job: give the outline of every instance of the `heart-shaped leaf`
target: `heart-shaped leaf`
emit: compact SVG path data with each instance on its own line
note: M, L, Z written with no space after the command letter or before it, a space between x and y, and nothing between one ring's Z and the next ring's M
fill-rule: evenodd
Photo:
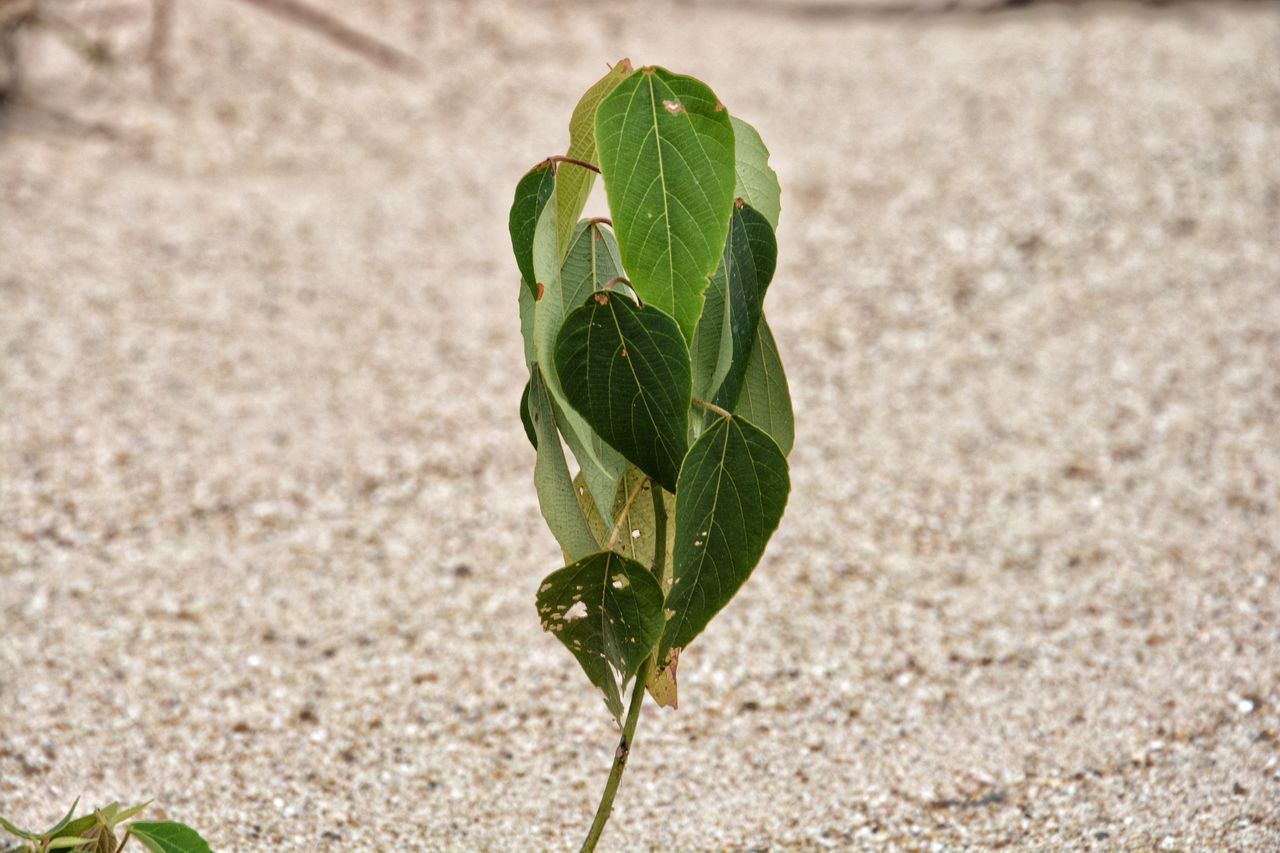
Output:
M772 279L776 264L777 247L772 227L762 215L749 205L740 202L735 204L722 261L713 277L691 349L691 358L694 374L694 395L726 409L732 409L740 393L750 351L755 340L766 290Z
M683 648L699 634L715 614L725 606L750 575L783 514L790 487L787 461L769 435L739 417L722 417L711 424L690 449L681 470L677 489L673 582L665 607L670 615L658 650L658 660L665 668L673 651Z
M777 175L768 163L769 153L755 128L735 115L731 118L735 137L735 196L741 199L761 213L776 232L779 220L781 191Z
M544 161L525 174L518 183L509 215L509 230L516 261L525 285L536 298L538 285L533 258L533 243L536 227L543 210L551 196L555 185L555 170L551 161Z
M573 111L569 124L570 142L566 156L593 164L597 157L595 134L595 114L600 102L634 71L630 61L624 57L584 94ZM581 214L591 191L596 176L595 172L572 163L563 162L557 167L556 182L558 251L561 257L565 256L574 233L574 226Z
M555 362L565 396L594 430L627 459L667 489L674 492L679 467L686 451L690 397L689 354L679 327L670 317L652 306L639 307L621 294L599 291L566 318L556 343Z
M676 319L687 341L692 339L701 310L708 276L714 272L725 244L734 186L734 130L725 107L701 81L648 66L631 75L600 103L596 113L596 142L608 200L624 266L634 289L644 303L661 309Z
M600 689L613 716L620 721L622 713L621 692L651 651L661 634L663 625L662 590L647 567L612 552L606 551L591 555L551 574L542 582L536 597L537 609L544 629L554 634L576 657L591 681Z
M789 455L794 443L794 418L789 388L778 349L766 319L762 315L748 360L742 389L733 412L761 429L772 437L784 455Z
M209 845L196 831L182 824L174 822L135 822L129 826L129 832L147 847L153 853L211 853Z

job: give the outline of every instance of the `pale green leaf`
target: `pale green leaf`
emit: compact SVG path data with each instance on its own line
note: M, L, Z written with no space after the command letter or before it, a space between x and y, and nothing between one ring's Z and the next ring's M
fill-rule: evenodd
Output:
M565 459L557 428L555 413L545 390L543 372L536 367L529 384L529 413L537 444L534 479L541 512L555 538L570 559L578 559L597 550L598 546L579 508L573 483Z
M756 129L738 117L732 116L735 140L735 197L740 198L761 213L776 232L779 223L781 190L777 175L769 165L769 153Z
M20 828L5 818L0 815L0 828L4 829L11 834L29 840L35 840L41 837L39 834L26 830Z
M96 839L72 836L60 836L49 841L45 848L47 850L58 850L74 848L83 844L95 843Z
M536 297L522 280L520 287L519 304L519 312L521 333L524 347L524 355L526 367L531 369L533 364L536 360L536 354L534 330L536 303Z
M65 828L72 820L81 797L77 797L68 811L52 828L45 833L45 836L54 837Z
M729 601L753 571L782 516L790 488L787 460L769 435L739 417L723 417L714 422L692 446L682 468L677 490L673 582L665 604L669 617L658 651L658 661L668 665L672 651L685 648Z
M632 286L643 302L663 310L677 321L687 341L693 338L709 276L714 272L724 246L734 194L734 134L727 111L708 87L695 79L648 66L628 77L599 105L596 115L596 142L607 195L624 267Z
M789 454L794 443L794 419L791 398L779 351L766 319L762 315L748 362L741 393L733 410L735 414L754 424L772 437L785 456Z
M606 551L591 555L551 574L542 582L536 597L536 605L543 628L556 636L576 657L591 681L600 689L613 716L620 721L622 710L621 691L650 653L663 630L662 590L648 568L613 552Z
M130 825L129 832L147 847L153 853L211 853L209 845L196 831L185 825L174 822L137 822Z
M677 473L687 447L690 376L688 349L675 321L653 306L639 307L619 293L596 292L566 318L556 343L556 366L566 397L597 434L665 488L674 492Z
M599 103L633 71L630 61L624 57L585 93L573 111L569 125L570 142L566 156L593 164L597 158L595 135L595 115ZM596 176L594 172L571 163L563 162L558 165L556 174L557 232L558 251L561 258L565 256L574 233L574 224L581 215L592 188Z
M750 351L754 342L766 291L775 270L777 247L772 228L762 215L748 204L735 204L722 261L713 277L691 349L694 380L694 395L726 409L732 409L740 393Z

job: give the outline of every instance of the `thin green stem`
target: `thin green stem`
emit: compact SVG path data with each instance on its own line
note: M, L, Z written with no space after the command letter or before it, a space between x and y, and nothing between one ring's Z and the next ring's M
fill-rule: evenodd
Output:
M636 675L633 690L619 743L615 753L613 764L589 833L581 848L581 853L590 853L594 851L611 813L613 801L621 780L634 740L634 736L643 702L647 683L654 664L654 659L650 654L641 665ZM654 484L653 488L655 520L655 558L653 570L660 580L665 565L666 537L666 521L665 504L661 488Z

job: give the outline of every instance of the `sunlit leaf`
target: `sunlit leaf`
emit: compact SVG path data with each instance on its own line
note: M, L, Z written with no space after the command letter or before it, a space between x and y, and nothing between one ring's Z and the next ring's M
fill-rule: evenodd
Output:
M172 822L137 822L129 825L129 832L147 847L153 853L211 853L209 845L195 830L180 823Z
M599 103L633 71L630 61L624 57L584 94L573 111L569 125L570 143L566 155L571 158L591 163L596 162L595 115ZM557 236L558 252L561 257L565 256L574 232L574 224L581 215L596 177L594 172L571 163L561 162L556 170Z
M648 66L629 76L597 107L596 138L602 174L623 263L633 288L643 302L664 311L677 321L688 342L693 337L708 280L718 264L727 233L734 188L734 133L728 112L709 88L698 80Z
M23 838L30 840L40 839L40 835L31 831L22 829L18 827L4 817L0 817L0 828L4 829L11 834Z
M722 417L715 421L691 447L680 473L676 503L676 523L672 587L665 604L669 617L659 648L658 659L665 667L670 651L686 647L730 600L752 572L782 516L790 489L788 465L776 443L765 433L741 418Z
M620 720L622 712L621 691L650 653L663 630L662 591L648 568L613 552L606 551L591 555L551 574L541 584L535 601L543 628L556 636L575 656L592 682L601 690L611 713Z
M556 344L555 361L565 396L597 434L665 488L674 492L679 466L687 447L690 376L688 351L678 325L667 315L652 306L639 307L619 293L597 292L566 318Z
M731 120L733 125L735 138L735 197L740 198L761 213L775 231L778 227L780 211L780 197L781 191L777 175L768 163L769 153L756 129L740 118L733 116Z

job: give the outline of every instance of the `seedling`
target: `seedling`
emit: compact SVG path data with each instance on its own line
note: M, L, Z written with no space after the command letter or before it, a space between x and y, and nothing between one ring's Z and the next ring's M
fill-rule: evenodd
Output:
M75 812L79 802L78 797L65 816L50 829L43 832L22 829L0 816L0 828L22 840L15 846L1 848L7 853L48 853L53 850L69 853L120 853L132 838L153 853L210 853L210 847L195 830L176 822L126 822L139 816L149 803L126 808L115 802L77 818Z
M521 417L536 454L534 480L541 510L568 564L543 580L535 600L542 626L566 646L601 693L622 733L610 774L583 849L593 850L602 832L630 752L646 690L660 706L676 707L679 657L747 580L781 519L789 491L788 455L793 441L792 404L777 347L764 316L763 301L775 269L780 188L759 135L700 81L653 66L634 70L625 58L586 92L571 115L569 151L535 165L517 184L509 225L520 278L520 316L529 380L521 400ZM611 217L581 218L596 176L602 178ZM580 470L571 475L564 445ZM632 681L630 702L624 714L623 697Z

